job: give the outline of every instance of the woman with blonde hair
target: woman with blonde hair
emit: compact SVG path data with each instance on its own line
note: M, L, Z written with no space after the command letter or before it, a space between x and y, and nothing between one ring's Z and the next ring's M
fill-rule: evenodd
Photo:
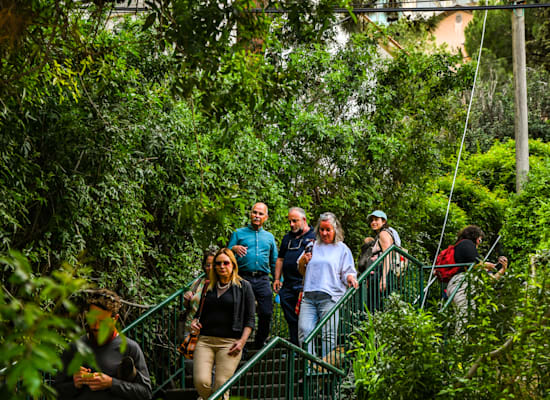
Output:
M233 252L227 248L221 248L214 257L214 265L209 274L210 282L205 297L201 315L196 315L191 324L192 329L201 331L194 354L194 385L202 399L206 399L233 375L240 361L242 350L253 329L255 321L255 299L250 283L239 276L237 263ZM212 388L212 372L215 365L215 372L214 386ZM226 392L225 399L230 396Z

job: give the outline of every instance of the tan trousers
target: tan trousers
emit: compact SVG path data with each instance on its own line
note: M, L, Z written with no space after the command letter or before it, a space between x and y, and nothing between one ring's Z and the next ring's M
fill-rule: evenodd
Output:
M241 353L235 356L230 356L228 353L230 348L237 339L206 336L200 335L194 353L193 369L194 385L199 394L202 399L206 399L230 378L231 378L237 368L241 358ZM212 389L212 371L215 364L215 373L214 386ZM228 391L224 396L225 400L229 398Z

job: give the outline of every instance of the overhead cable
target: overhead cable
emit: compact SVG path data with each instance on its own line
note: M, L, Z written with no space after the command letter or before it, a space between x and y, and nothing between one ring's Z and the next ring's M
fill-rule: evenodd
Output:
M424 295L422 300L421 309L423 309L431 286L437 278L434 273L436 261L440 251L444 235L449 213L457 175L465 140L472 105L474 96L477 79L481 62L481 58L484 40L487 16L488 10L485 10L480 44L477 62L471 94L467 112L465 124L459 151L450 192L445 216L439 241L432 265L429 276L429 281L424 290Z

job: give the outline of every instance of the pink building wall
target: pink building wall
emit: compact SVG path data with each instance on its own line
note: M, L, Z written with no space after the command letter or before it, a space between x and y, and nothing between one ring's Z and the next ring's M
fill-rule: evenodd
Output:
M448 48L454 53L461 52L464 58L469 58L469 57L464 48L465 36L464 31L468 23L472 20L473 16L470 12L462 11L454 11L446 13L449 14L443 19L441 21L433 33L437 45L447 44Z

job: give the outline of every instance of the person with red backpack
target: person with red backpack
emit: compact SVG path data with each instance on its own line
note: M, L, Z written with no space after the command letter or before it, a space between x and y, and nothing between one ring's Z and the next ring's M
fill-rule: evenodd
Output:
M457 240L454 245L441 252L436 262L436 265L453 264L477 263L482 261L477 249L485 236L484 232L477 225L469 225L460 231L457 236ZM445 270L438 270L438 278L443 282L448 281L446 292L450 296L456 289L459 284L460 286L455 295L453 301L461 313L465 313L467 306L467 284L463 277L467 267L455 267ZM499 256L497 264L485 261L483 267L488 271L495 271L500 264L501 268L492 276L497 280L505 273L508 263L507 257Z

